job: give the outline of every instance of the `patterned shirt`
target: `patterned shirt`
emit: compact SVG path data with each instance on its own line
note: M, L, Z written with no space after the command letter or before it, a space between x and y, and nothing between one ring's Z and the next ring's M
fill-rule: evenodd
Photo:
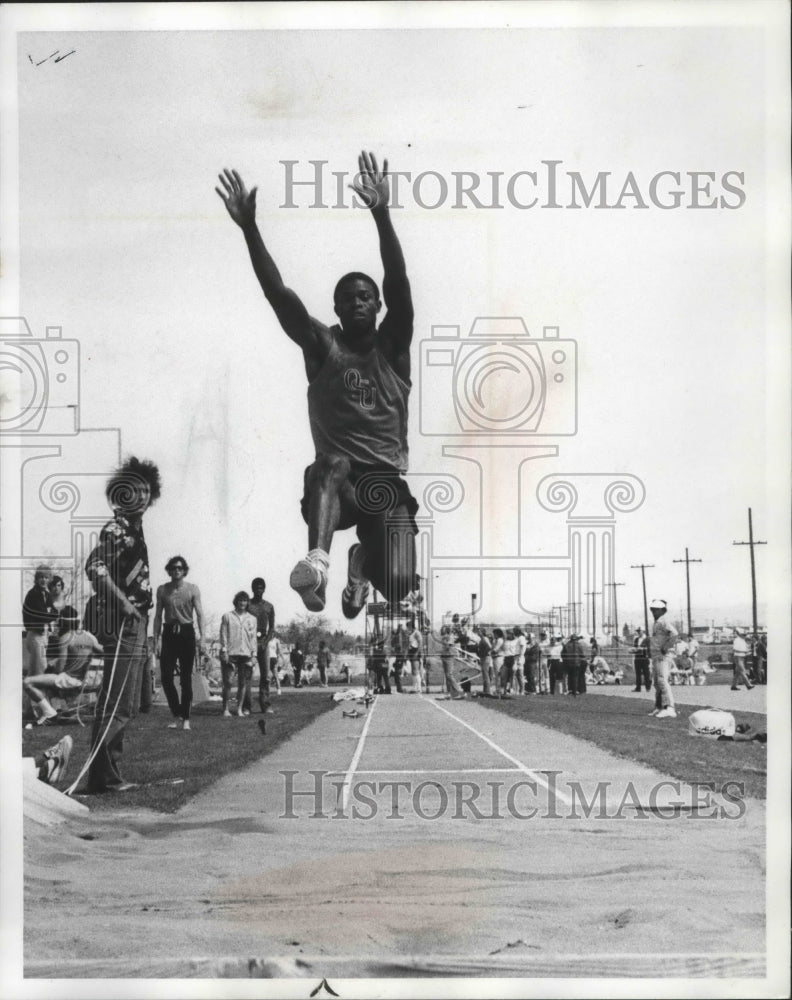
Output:
M103 601L105 596L95 583L102 577L109 577L130 603L143 615L149 611L154 601L150 581L148 554L143 532L142 519L129 519L116 510L114 518L105 525L100 534L99 542L88 558L85 569L87 576Z

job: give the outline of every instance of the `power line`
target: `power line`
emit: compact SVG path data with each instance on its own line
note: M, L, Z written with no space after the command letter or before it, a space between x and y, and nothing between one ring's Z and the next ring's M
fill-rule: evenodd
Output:
M613 588L613 603L614 633L617 644L619 640L618 623L617 594L616 587L626 585L621 582L611 582L604 585Z
M692 637L691 597L690 594L690 580L689 567L690 563L701 563L702 559L693 559L689 557L688 547L685 547L685 559L674 559L673 563L680 563L684 562L686 566L687 609L688 634Z
M592 619L593 617L592 626L592 634L596 639L596 601L592 599ZM594 598L597 596L601 595L602 592L598 591L592 591L590 592L585 592L585 596L591 596Z
M753 631L754 643L756 640L758 631L757 618L757 603L754 546L758 545L766 545L767 541L755 541L753 537L752 516L752 511L750 507L748 510L749 530L749 540L746 542L733 542L733 545L746 545L750 546L750 559L751 573L752 595L752 611Z
M631 568L641 569L642 579L643 601L644 612L645 632L648 642L649 631L647 598L646 593L645 570L648 568L654 568L654 564L640 564L636 565L632 565Z

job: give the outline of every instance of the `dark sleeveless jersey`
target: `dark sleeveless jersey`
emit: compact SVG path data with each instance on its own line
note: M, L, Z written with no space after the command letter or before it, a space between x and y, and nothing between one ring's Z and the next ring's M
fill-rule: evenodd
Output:
M329 353L320 371L309 384L307 393L310 427L317 454L345 456L355 466L387 468L404 473L408 465L407 429L409 385L398 376L382 353L375 347L366 355L355 354L343 344L340 326L330 327L332 341Z

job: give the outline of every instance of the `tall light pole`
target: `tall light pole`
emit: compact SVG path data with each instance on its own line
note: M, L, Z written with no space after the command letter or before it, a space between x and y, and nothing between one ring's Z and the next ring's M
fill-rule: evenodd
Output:
M684 562L686 566L686 581L687 603L687 618L688 634L692 637L691 597L690 594L690 580L689 567L690 563L696 562L701 563L702 559L690 559L688 549L686 546L684 559L674 559L673 563L680 563Z
M751 578L752 590L752 613L753 631L754 643L756 640L758 631L756 581L754 547L757 545L765 545L767 541L755 541L753 537L752 518L752 511L750 507L748 510L749 530L749 540L746 542L734 542L733 545L750 545L750 551Z
M641 570L642 578L643 602L645 629L645 633L648 642L649 633L648 608L646 592L645 573L645 569L650 568L654 568L654 564L640 564L636 565L632 565L631 568L638 568Z
M593 591L591 592L585 592L585 596L591 596L595 599L592 600L592 634L595 639L596 637L596 596L600 596L602 592L598 591Z
M612 582L605 585L613 588L613 603L614 633L617 644L619 641L618 621L617 598L617 594L616 587L626 585L621 582Z

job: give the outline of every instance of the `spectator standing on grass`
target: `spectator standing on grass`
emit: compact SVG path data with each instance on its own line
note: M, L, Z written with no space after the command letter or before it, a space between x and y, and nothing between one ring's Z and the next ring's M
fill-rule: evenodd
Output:
M505 642L503 630L496 628L493 630L492 647L493 677L499 695L503 696L505 693L505 685L503 680L504 672L504 656Z
M390 642L390 648L391 652L394 657L393 666L393 670L395 685L398 693L403 693L402 682L402 674L406 657L408 637L403 625L399 623L391 635Z
M651 689L649 646L649 641L642 627L637 627L633 650L635 677L635 692L641 692L642 682L647 692Z
M528 640L523 656L525 683L525 693L534 694L538 692L540 670L541 650L537 638L533 633L529 633Z
M279 665L281 653L281 647L280 642L277 636L272 635L266 647L266 658L270 675L270 681L275 683L277 695L281 695L281 684L279 672Z
M465 698L465 693L453 674L454 664L459 652L450 629L445 627L441 629L440 638L441 647L440 652L441 663L447 691L451 696L452 700L460 700Z
M290 653L290 663L293 671L294 683L294 688L299 688L302 683L302 672L305 665L305 658L300 646L300 642L295 642Z
M245 695L249 692L257 649L257 619L248 613L249 595L243 590L234 595L233 603L234 609L222 616L219 635L222 676L222 695L223 717L231 717L229 702L233 673L236 668L238 679L237 717L251 714L244 709Z
M568 693L574 696L585 693L586 652L581 641L581 637L573 632L562 648L562 659L566 675Z
M664 619L667 612L667 604L664 600L656 599L649 606L654 619L650 641L650 649L655 689L655 709L649 714L658 718L676 718L676 712L670 684L670 674L675 662L673 652L677 639L676 629Z
M558 686L560 695L566 693L563 662L562 660L563 638L561 635L557 635L552 638L548 651L549 693L554 695Z
M423 636L414 620L411 624L408 640L408 650L407 654L410 662L413 678L414 689L418 694L422 693L424 684L423 659L422 654Z
M143 531L143 515L160 496L161 486L159 471L154 463L131 457L113 473L106 486L106 495L114 511L114 517L101 531L98 545L87 558L85 572L95 591L85 608L85 627L97 637L104 647L104 666L102 687L96 706L91 745L91 755L86 789L89 794L126 790L135 786L121 779L119 764L127 728L139 710L142 682L148 655L148 617L153 603L147 548Z
M539 633L539 668L538 683L537 687L540 694L547 694L549 691L549 654L550 642L547 633L543 631Z
M317 654L317 664L321 686L328 687L327 678L332 659L330 651L327 649L325 640L320 640L319 647Z
M185 580L190 567L182 555L175 555L166 563L165 570L171 578L170 582L158 587L156 595L156 609L153 630L156 646L156 654L160 659L161 682L173 719L168 728L190 731L190 717L193 694L192 677L196 653L200 656L202 650L201 643L205 632L204 619L199 587ZM174 676L178 670L180 693L176 690ZM197 620L198 635L194 627Z
M506 630L503 646L503 663L501 673L501 683L502 693L504 697L511 696L512 690L516 645L515 637L512 630Z
M767 638L765 634L760 634L756 644L756 657L757 683L762 684L767 684Z
M526 660L526 651L533 642L533 635L526 636L520 627L513 628L514 656L512 675L512 692L518 695L524 695L526 691L526 681L529 671L529 666Z
M268 646L274 634L275 622L275 613L273 605L263 598L266 587L266 581L261 577L256 577L251 581L252 598L249 603L247 611L257 619L257 660L260 674L258 699L260 711L265 714L270 707L270 670ZM249 711L252 706L252 694L248 693L247 701L243 708Z
M752 690L753 686L748 678L745 667L748 651L748 644L746 640L746 633L744 629L736 628L732 645L733 665L733 677L731 689L733 691L739 690L739 685L744 684L747 690Z
M388 660L384 646L384 640L380 640L375 641L371 654L371 668L374 675L376 690L378 693L391 695L391 690L389 680L389 667Z
M58 618L52 605L48 586L52 576L51 568L46 565L41 565L35 570L34 585L27 593L24 599L22 608L25 633L23 651L23 674L41 675L47 671L47 646L50 624Z
M491 654L492 646L492 641L484 630L482 630L478 641L477 652L482 677L483 695L486 697L490 697L492 693L493 675L493 663Z

